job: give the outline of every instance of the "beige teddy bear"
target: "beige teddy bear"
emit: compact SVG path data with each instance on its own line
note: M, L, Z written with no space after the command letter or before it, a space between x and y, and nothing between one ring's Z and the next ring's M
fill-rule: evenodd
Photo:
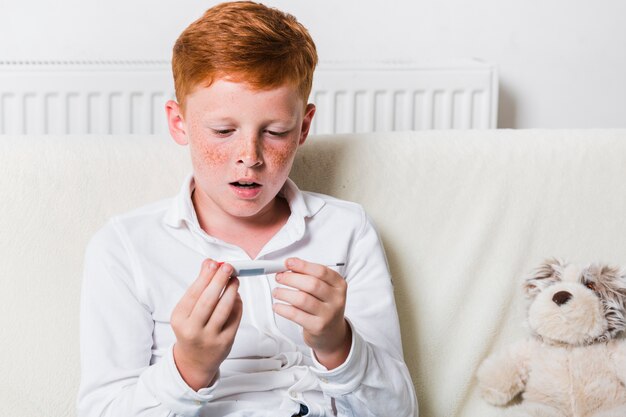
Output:
M483 398L493 405L506 406L507 415L554 417L626 417L626 340L620 337L626 326L626 276L623 271L607 266L593 265L583 268L551 259L537 269L535 274L525 282L524 288L530 300L528 311L528 324L532 332L531 337L487 358L478 369L477 376Z

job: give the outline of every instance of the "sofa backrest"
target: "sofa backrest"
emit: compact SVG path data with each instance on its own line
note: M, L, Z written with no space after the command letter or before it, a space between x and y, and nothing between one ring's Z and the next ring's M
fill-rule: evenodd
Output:
M523 325L525 304L520 288L521 279L548 256L583 263L602 261L626 267L626 130L546 130L498 131L451 131L311 137L301 149L291 177L303 188L362 203L375 222L384 242L394 281L403 335L404 354L417 389L421 416L486 417L499 414L480 399L474 386L474 370L490 351L526 335ZM6 415L72 417L78 381L78 307L84 248L90 237L110 216L176 193L190 168L187 151L162 136L6 136L0 138L0 339L0 405Z

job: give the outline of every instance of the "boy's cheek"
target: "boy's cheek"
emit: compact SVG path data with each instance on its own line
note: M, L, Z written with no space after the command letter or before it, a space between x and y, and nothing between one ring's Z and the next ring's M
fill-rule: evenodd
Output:
M268 147L264 150L264 154L263 156L267 163L273 166L280 166L291 165L292 162L295 156L295 153L297 149L297 142L294 140L290 140L288 145L283 146L279 148Z
M210 140L203 140L199 135L193 135L190 144L192 156L194 163L197 167L204 164L217 165L223 165L232 161L236 161L238 152L234 147L229 146L225 143L221 145L209 144ZM288 143L284 143L279 146L264 146L261 152L266 166L290 168L299 144L294 140L290 140Z
M199 167L202 165L214 165L223 164L228 161L229 155L228 150L223 147L210 145L208 140L198 139L199 136L192 136L195 138L190 141L191 155L195 166Z
M201 150L202 160L211 164L212 165L222 165L228 161L229 157L228 153L218 147L204 146Z
M274 166L284 166L289 163L292 158L293 154L289 152L269 152L264 155L266 162Z

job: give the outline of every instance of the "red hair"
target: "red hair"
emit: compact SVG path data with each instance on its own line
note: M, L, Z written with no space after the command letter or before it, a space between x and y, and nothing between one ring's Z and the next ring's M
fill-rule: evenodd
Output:
M191 24L181 33L173 48L172 66L177 100L183 109L186 96L199 86L209 86L216 78L227 77L233 81L249 83L253 88L264 89L290 84L294 86L306 104L311 90L314 70L318 60L315 44L305 27L296 20L294 16L264 5L248 1L240 1L219 4L206 11L203 16Z

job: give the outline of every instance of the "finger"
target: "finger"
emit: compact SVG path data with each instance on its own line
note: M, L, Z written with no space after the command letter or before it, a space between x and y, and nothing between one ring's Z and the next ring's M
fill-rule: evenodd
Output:
M241 320L243 311L241 298L237 295L232 311L224 325L218 332L210 335L213 341L217 343L223 350L224 355L227 356L232 348Z
M239 280L236 278L231 278L228 282L221 297L219 299L207 324L208 329L213 332L220 332L231 315L236 305L237 300L240 299L238 292L239 284Z
M226 321L223 326L221 331L227 338L232 339L235 335L239 327L242 318L243 310L243 304L240 296L237 294L231 313Z
M199 274L195 281L190 285L183 296L180 300L175 309L174 314L180 314L185 316L183 317L189 317L197 301L215 273L218 267L218 263L210 259L205 259L202 264Z
M230 278L233 271L232 267L228 264L222 264L215 272L211 280L198 299L189 317L195 322L203 326L205 326L213 312Z
M307 330L313 328L314 324L319 318L311 314L297 308L291 305L275 303L273 307L274 312L288 320L300 325L303 329Z
M299 258L288 258L286 261L286 266L290 271L312 276L317 277L332 286L340 286L342 281L344 281L343 277L333 270L324 265L319 264L306 261Z
M302 291L286 289L287 288L277 288L272 292L275 299L285 302L303 311L312 315L319 316L323 315L327 308L324 302L321 301L312 295Z
M290 272L285 272L276 275L276 280L279 284L297 289L312 295L321 301L325 302L331 300L334 296L336 289L321 279L313 276Z

